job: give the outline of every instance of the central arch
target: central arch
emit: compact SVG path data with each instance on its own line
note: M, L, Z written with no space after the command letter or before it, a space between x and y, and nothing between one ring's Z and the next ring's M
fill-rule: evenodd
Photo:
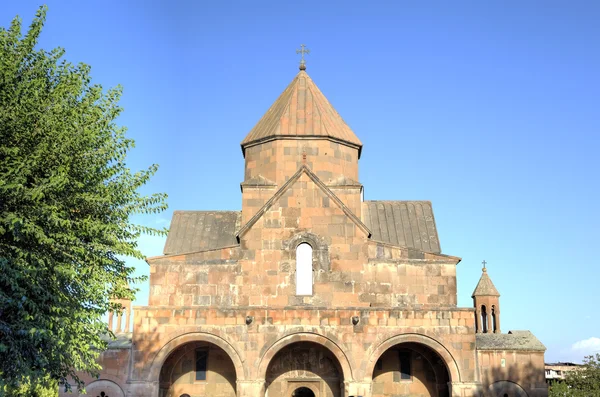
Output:
M337 359L330 350L319 344L312 342L294 342L279 350L269 363L265 377L265 397L343 397L344 381L339 363Z
M265 379L269 364L278 352L290 344L301 342L311 342L322 346L330 351L336 358L340 366L344 381L350 381L354 379L349 359L344 351L338 344L331 339L319 334L304 332L300 332L285 336L272 344L265 352L260 359L257 375L257 379Z

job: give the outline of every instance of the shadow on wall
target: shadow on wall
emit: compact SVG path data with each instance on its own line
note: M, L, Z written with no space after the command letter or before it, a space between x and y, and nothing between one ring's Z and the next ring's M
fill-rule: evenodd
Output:
M545 378L544 367L539 368L529 362L525 364L509 366L507 361L506 367L489 367L481 369L481 379L483 387L483 396L490 397L548 397L548 392ZM508 353L504 356L509 357L514 353Z

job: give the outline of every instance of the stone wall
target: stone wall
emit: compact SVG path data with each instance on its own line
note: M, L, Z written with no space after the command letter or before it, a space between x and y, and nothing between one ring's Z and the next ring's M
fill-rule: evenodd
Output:
M239 247L230 247L206 252L150 258L150 305L215 306L258 306L281 307L293 305L327 307L456 307L456 265L458 258L396 247L368 240L368 231L361 222L344 204L337 202L306 173L302 173L294 183L271 203L241 234ZM313 247L313 280L314 292L312 296L296 296L295 249L302 242L307 242Z
M98 361L102 366L102 372L99 380L87 374L79 373L78 375L85 383L86 394L80 394L75 385L71 382L73 389L72 393L65 392L63 386L59 390L59 397L76 396L100 396L103 391L107 397L125 397L128 389L127 380L128 380L131 357L131 348L130 344L126 344L116 348L110 348L100 354Z
M473 309L433 310L399 310L364 308L347 309L301 308L275 309L246 307L233 309L221 308L137 307L135 319L134 353L135 361L131 372L134 383L150 382L158 376L164 362L173 350L190 342L205 341L214 344L225 351L232 359L237 374L238 396L261 396L264 391L267 368L279 351L295 343L308 342L322 346L331 353L339 365L344 385L343 396L362 395L368 396L377 359L389 349L409 343L422 345L438 353L447 369L451 383L464 385L475 382L476 370L474 320ZM137 395L145 395L147 389Z
M273 181L280 187L303 163L303 154L306 154L306 164L326 184L343 177L358 181L358 149L325 139L313 140L301 140L281 139L245 148L245 181L260 176Z
M544 353L539 351L533 352L526 351L494 350L477 350L477 356L481 380L485 396L494 397L498 395L502 396L506 393L511 396L522 397L520 396L539 397L543 397L547 396L548 392L544 374Z

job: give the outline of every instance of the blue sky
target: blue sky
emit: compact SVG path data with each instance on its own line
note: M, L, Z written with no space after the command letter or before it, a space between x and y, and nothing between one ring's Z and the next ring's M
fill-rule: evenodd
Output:
M359 173L366 199L432 200L443 252L464 258L458 266L458 305L472 306L471 295L480 275L483 258L501 296L502 330L531 329L548 348L546 361L579 360L586 354L600 351L600 317L594 312L599 301L600 262L596 253L599 238L600 104L600 3L593 1L414 2L292 1L176 1L49 1L48 19L40 43L41 48L65 47L67 61L91 64L94 82L106 87L124 85L124 114L119 120L137 144L128 161L132 169L140 169L157 162L161 169L143 191L169 193L169 212L142 220L148 224L167 225L173 209L240 209L243 158L238 144L297 73L299 44L308 44L307 72L364 143ZM25 0L5 3L0 9L0 24L6 27L17 13L28 26L40 3ZM139 244L148 256L161 254L164 239L144 237ZM146 263L132 261L141 275L149 272ZM136 304L147 304L147 287L142 289Z

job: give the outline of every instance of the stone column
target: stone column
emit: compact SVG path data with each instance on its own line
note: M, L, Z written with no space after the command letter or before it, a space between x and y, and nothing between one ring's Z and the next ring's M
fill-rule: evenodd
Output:
M501 333L500 322L500 311L496 306L495 310L496 326L496 333Z
M121 313L117 315L117 328L115 332L118 333L123 332L122 327L122 317L123 317L122 313Z
M131 381L127 381L128 385L126 395L128 397L159 397L159 386L158 382L151 382Z
M475 320L476 330L477 333L483 333L482 314L480 307L476 308L475 316L476 316Z
M264 396L265 392L265 380L237 380L236 385L236 397L260 397Z
M371 397L371 392L372 382L364 382L348 381L344 381L344 390L343 397Z

